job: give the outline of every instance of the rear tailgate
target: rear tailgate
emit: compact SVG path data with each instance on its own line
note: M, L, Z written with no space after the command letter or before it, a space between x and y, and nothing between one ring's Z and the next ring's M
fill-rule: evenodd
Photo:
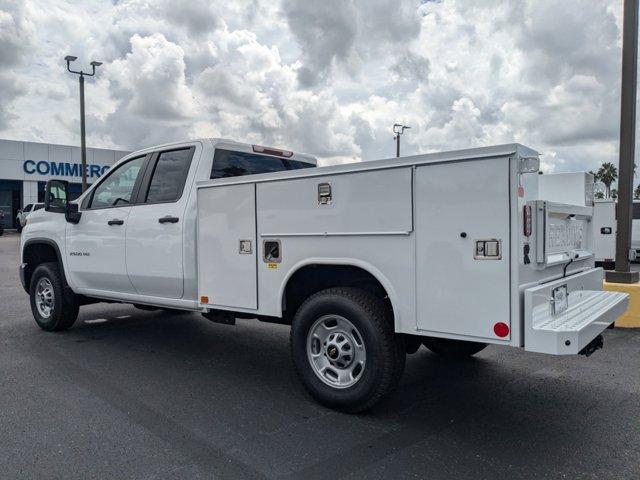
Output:
M595 268L525 290L525 349L529 351L553 354L576 354L580 351L624 312L628 305L628 295L620 292L602 291L603 269Z
M560 204L546 201L536 201L530 203L536 227L535 258L536 268L545 269L552 266L565 263L570 260L575 261L593 257L593 237L591 231L591 222L593 214L593 207Z
M628 297L625 293L603 291L603 269L592 268L594 239L592 229L593 207L562 204L537 200L529 203L534 235L530 240L532 244L531 266L536 270L540 283L524 290L524 346L527 351L554 354L577 354L627 309ZM543 278L553 278L544 282Z

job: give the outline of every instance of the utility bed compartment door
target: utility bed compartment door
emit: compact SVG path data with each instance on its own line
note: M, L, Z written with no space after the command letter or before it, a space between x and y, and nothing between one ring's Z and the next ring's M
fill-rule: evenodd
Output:
M628 305L628 295L620 292L602 291L603 270L598 267L525 290L525 350L542 353L555 354L575 354L579 352L619 316L625 311Z
M493 326L498 322L510 323L510 279L509 275L510 231L509 163L505 158L463 162L421 166L416 169L415 186L416 269L417 325L419 330L445 336L451 334L482 339L509 340L509 337L496 337ZM486 252L477 252L477 246L487 247Z
M255 186L251 184L205 187L198 188L198 196L197 200L198 216L197 258L199 299L202 306L250 309L257 309L256 238L255 207ZM207 296L208 301L201 301Z

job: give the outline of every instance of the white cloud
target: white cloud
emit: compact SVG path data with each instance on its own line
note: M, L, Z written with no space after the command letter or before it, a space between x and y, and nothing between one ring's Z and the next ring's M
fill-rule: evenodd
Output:
M14 69L21 65L30 47L30 36L32 27L28 20L24 5L19 1L0 0L0 130L7 128L17 115L10 108L11 103L20 95L25 93L25 89Z
M195 0L179 6L168 0L121 0L113 3L93 0L80 3L61 0L0 0L0 137L78 144L77 79L64 71L63 56L78 54L78 69L95 58L106 63L86 85L89 144L106 147L136 148L187 137L213 135L310 152L328 163L387 157L394 153L391 125L398 121L412 126L403 137L404 154L517 141L542 151L545 170L594 169L602 161L616 161L619 111L621 1L589 0L529 0L435 1L337 0L223 1Z

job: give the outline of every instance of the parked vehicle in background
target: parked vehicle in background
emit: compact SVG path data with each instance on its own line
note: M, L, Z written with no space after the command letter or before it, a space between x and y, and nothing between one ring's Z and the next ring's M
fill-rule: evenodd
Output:
M542 197L552 196L562 203L583 204L588 205L592 198L593 210L593 251L595 258L596 266L600 266L608 270L615 269L616 247L616 200L612 198L594 199L594 180L592 174L581 172L572 172L570 173L554 173L541 175L539 181L539 192ZM640 203L634 203L634 216L640 212ZM633 232L640 232L640 227L635 220ZM631 258L635 257L634 252L630 252ZM640 249L640 237L637 242ZM632 250L634 249L632 241Z
M66 330L75 322L80 305L107 300L155 308L181 309L199 312L212 321L227 324L246 318L291 325L290 344L294 365L303 385L316 400L330 407L354 413L371 407L399 383L407 354L416 352L421 344L447 359L469 357L491 344L556 355L589 354L602 346L601 332L626 310L628 297L625 293L603 291L603 270L594 266L592 221L594 196L583 173L581 194L567 199L564 188L539 194L538 153L519 144L506 145L316 168L315 158L288 151L221 140L205 139L150 148L125 156L76 201L68 202L68 182L50 180L45 189L45 209L31 214L22 236L20 277L37 324L46 331Z
M632 206L632 232L631 247L633 254L633 259L637 261L640 257L640 200L634 200Z
M604 268L610 270L615 269L616 237L617 228L616 219L616 206L617 204L615 199L596 199L594 205L594 215L593 219L594 227L594 249L596 264L600 265Z
M17 221L17 229L20 234L27 222L27 218L32 211L36 211L45 207L43 203L37 203L35 204L27 204L23 209L19 210L16 217Z
M596 199L594 206L594 236L595 246L594 251L597 265L601 265L606 269L615 269L615 263L617 222L616 212L617 206L616 199ZM631 247L628 258L632 261L636 262L640 257L640 200L634 200L632 206L632 232Z

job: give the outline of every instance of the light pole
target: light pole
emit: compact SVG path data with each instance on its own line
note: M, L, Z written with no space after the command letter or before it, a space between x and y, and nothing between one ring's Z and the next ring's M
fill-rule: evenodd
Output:
M67 65L67 70L71 73L79 75L80 110L81 134L81 159L82 191L86 191L87 187L87 177L86 150L85 127L85 117L84 94L84 76L94 76L96 68L102 64L101 62L93 61L89 64L92 66L92 71L90 74L82 71L77 71L71 70L70 66L71 62L75 61L78 57L69 55L65 57Z
M393 126L394 139L396 140L396 157L400 157L400 137L404 132L404 130L412 128L411 127L396 123Z
M635 149L637 73L638 49L638 27L639 5L638 0L624 0L622 59L621 106L619 161L619 170L620 174L618 184L616 251L615 270L606 272L606 280L611 282L628 283L638 282L639 277L638 272L631 272L629 263L632 223L632 203Z

